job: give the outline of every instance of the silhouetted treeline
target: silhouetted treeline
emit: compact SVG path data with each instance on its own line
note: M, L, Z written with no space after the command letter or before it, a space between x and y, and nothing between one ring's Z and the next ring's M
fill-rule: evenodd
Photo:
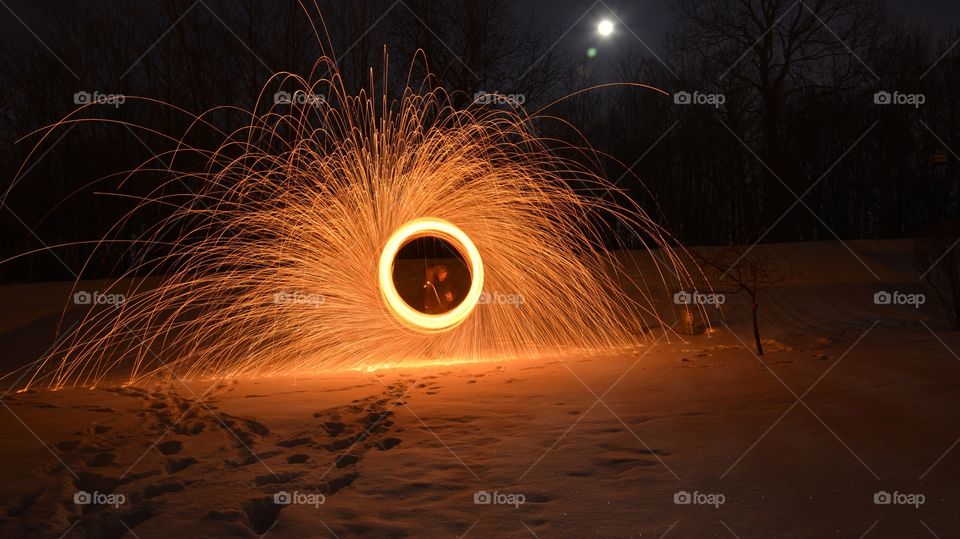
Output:
M913 237L929 226L957 216L960 111L956 81L960 79L960 56L949 49L960 37L956 30L941 36L930 35L886 15L881 2L870 0L830 1L678 0L673 6L677 23L662 61L638 54L624 57L618 74L621 80L648 82L682 95L687 104L626 88L611 94L602 127L600 146L634 168L669 221L686 242L716 244L737 242Z
M658 86L680 98L627 86L599 89L562 101L545 112L573 123L578 132L557 121L536 121L537 134L591 145L604 156L588 163L606 173L684 241L693 244L873 237L908 237L957 215L958 89L960 61L951 46L960 34L930 35L887 16L879 1L814 0L793 5L785 0L677 0L668 46L655 57L625 34L618 37L616 79ZM133 100L97 106L95 116L118 122L70 124L55 130L20 170L37 135L14 142L76 110L75 94L141 96L173 104L195 114L225 104L212 118L224 132L244 126L254 104L269 76L278 71L308 76L324 51L337 59L345 87L352 93L383 82L383 65L388 61L387 86L395 95L409 82L419 86L428 70L458 106L466 106L481 92L522 95L529 111L596 82L590 58L568 57L553 45L564 29L540 28L522 7L502 1L320 2L326 31L316 13L306 14L298 2L160 0L156 2L85 3L44 2L23 19L43 40L43 44L28 33L8 38L0 55L0 172L8 206L3 212L2 259L44 247L100 238L143 197L168 180L169 152L191 124L191 117L172 108ZM4 281L70 278L86 264L93 245L78 244L32 255L0 266ZM123 273L145 253L119 246L103 247L83 272L91 276ZM136 238L170 211L159 205L110 234L116 238ZM196 126L186 141L197 148L215 149L224 136L212 127ZM164 193L176 199L199 189L188 181L172 183ZM205 162L196 157L173 164L179 170L203 169ZM145 163L155 170L128 178L123 173ZM903 103L877 104L886 95Z

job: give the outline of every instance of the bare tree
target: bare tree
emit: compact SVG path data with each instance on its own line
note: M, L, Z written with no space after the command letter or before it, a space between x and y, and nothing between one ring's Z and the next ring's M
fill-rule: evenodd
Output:
M675 18L682 26L669 42L682 73L703 86L702 91L716 89L744 105L738 136L758 146L757 150L769 170L757 169L759 175L771 173L796 191L801 179L795 153L799 138L809 131L797 128L809 110L799 104L800 98L812 96L823 99L857 88L876 77L865 61L884 27L883 4L875 0L815 0L796 2L788 0L677 0L674 6ZM773 223L792 200L788 191L775 178L768 178L760 192L764 221Z
M395 24L395 40L411 58L416 51L421 50L425 53L431 72L448 92L459 92L454 98L455 104L461 106L469 103L477 91L497 92L504 94L522 93L529 99L544 100L553 88L559 76L558 51L552 47L554 40L552 35L536 26L532 19L526 23L520 22L504 0L481 2L469 0L454 0L442 3L425 0L413 0L408 2L410 18L403 24Z
M705 255L698 253L698 257L707 265L719 271L719 275L715 283L717 292L733 294L744 292L749 296L751 305L752 329L758 356L764 354L759 325L759 311L762 292L788 279L797 276L796 273L784 271L778 260L768 254L760 252L748 246L733 246L724 248L714 255Z

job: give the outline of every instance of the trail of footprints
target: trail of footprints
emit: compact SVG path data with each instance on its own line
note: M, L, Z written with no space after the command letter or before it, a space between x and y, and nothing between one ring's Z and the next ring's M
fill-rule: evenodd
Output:
M169 391L147 391L133 386L110 390L143 400L143 408L137 412L141 426L137 433L121 433L106 425L94 425L52 445L78 477L74 478L61 464L47 471L48 475L67 478L73 483L63 490L109 493L120 492L127 496L127 503L117 508L99 505L77 505L69 523L75 524L66 537L92 536L116 538L163 511L164 495L202 486L212 475L231 483L222 487L234 490L245 488L256 494L235 510L210 510L202 518L242 525L254 533L263 534L272 527L285 506L274 503L273 494L281 489L323 493L330 497L360 477L356 466L369 451L387 451L400 445L402 428L394 425L394 409L403 405L410 382L387 385L381 394L365 397L344 405L317 411L308 421L310 429L283 436L258 421L218 412L213 398L233 390L232 384L220 384L200 401L178 396ZM0 531L5 521L41 507L41 491L29 493L5 508L6 518L0 519ZM161 466L119 462L117 454L121 448L125 457L138 451L129 451L129 445L146 440L144 463L155 463L157 451L163 458ZM210 455L190 451L191 438L216 434L226 443ZM183 474L193 466L213 467L212 473Z

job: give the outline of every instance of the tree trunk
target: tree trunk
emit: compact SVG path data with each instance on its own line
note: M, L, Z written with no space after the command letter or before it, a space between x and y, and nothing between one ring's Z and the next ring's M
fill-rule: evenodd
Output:
M752 313L753 331L758 355L762 356L764 354L761 341L758 324L758 303L753 303Z

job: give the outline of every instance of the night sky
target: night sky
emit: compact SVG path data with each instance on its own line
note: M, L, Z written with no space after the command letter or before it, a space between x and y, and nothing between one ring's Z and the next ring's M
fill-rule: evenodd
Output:
M518 15L534 18L546 26L551 26L561 33L569 31L557 45L559 49L565 50L575 57L582 57L588 48L594 46L598 49L596 76L603 82L611 77L607 68L610 59L615 57L618 44L639 39L656 54L662 55L665 37L671 28L670 0L595 1L571 0L530 0L523 2L516 2ZM938 33L960 26L960 2L953 0L888 0L890 12L925 30ZM600 40L595 31L597 24L606 17L613 20L619 25L611 39ZM620 27L620 21L629 26L629 30Z
M664 35L670 30L671 20L669 9L670 0L606 0L602 1L580 0L523 0L512 3L518 17L526 18L531 17L544 27L551 27L559 34L567 33L556 46L582 55L589 46L597 46L602 57L615 54L617 43L626 40L635 40L634 34L657 54L662 51ZM887 0L892 12L923 28L938 32L960 26L960 2L953 0ZM12 41L31 37L9 11L14 12L35 31L42 35L43 23L36 18L36 2L29 0L3 0L0 4L0 26L4 40ZM628 25L630 32L619 27L612 39L600 43L594 31L599 21L608 17L611 13Z

